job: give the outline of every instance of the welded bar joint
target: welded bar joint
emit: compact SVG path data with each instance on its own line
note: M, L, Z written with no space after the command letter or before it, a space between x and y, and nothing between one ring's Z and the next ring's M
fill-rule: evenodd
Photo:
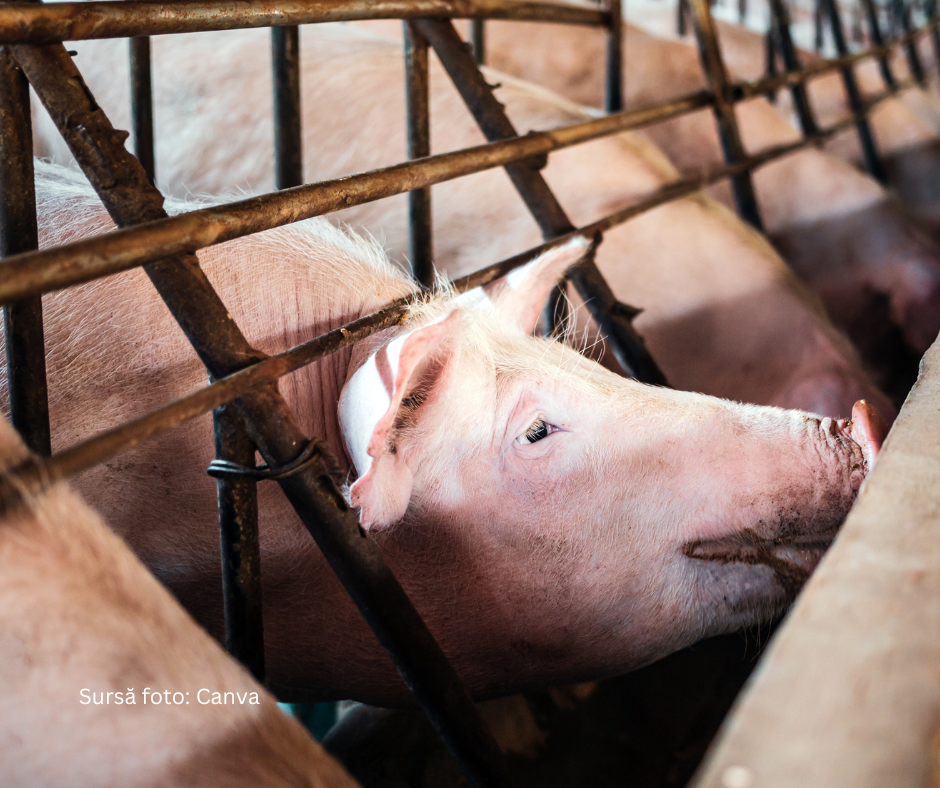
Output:
M312 464L295 475L279 480L281 487L326 558L473 786L501 786L509 784L501 753L469 695L372 540L368 538L329 474ZM12 52L116 224L125 225L165 217L162 195L149 183L140 163L124 149L125 134L114 129L86 87L62 45L38 46L16 45ZM144 267L146 272L213 378L223 377L260 361L260 354L249 345L193 256L181 255ZM245 393L235 404L251 439L270 467L283 467L297 458L307 441L286 404L272 385Z
M637 311L618 301L596 266L593 253L589 254L569 272L569 279L581 296L605 337L614 355L626 374L646 382L665 385L665 377L655 363L631 322ZM414 23L431 45L474 118L488 140L495 141L517 137L517 132L457 33L451 22L426 19ZM568 233L575 229L539 171L542 162L507 163L505 170L547 240ZM553 306L545 318L552 319L555 312Z

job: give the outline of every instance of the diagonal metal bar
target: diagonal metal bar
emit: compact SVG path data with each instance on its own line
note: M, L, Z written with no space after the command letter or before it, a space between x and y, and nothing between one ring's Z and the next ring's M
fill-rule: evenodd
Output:
M747 158L737 123L730 83L725 68L708 0L691 0L691 17L705 76L715 96L714 112L726 164L734 164ZM736 207L741 218L763 233L764 228L757 201L750 172L745 172L731 180Z
M362 532L356 513L349 508L330 477L319 468L312 467L278 482L322 551L470 781L474 786L500 786L508 784L500 751L458 677L372 541ZM164 217L162 196L149 182L141 165L123 148L127 133L115 130L94 100L63 45L14 45L12 52L116 224L127 225ZM192 255L181 255L145 266L146 272L214 379L251 365L262 356L248 344ZM244 394L235 404L255 445L271 467L286 465L300 454L307 441L274 385Z
M666 385L665 377L656 365L631 322L637 310L619 303L597 267L592 254L571 271L569 278L605 336L617 360L627 374L645 382ZM487 139L493 141L515 138L518 134L476 64L468 48L449 21L422 19L413 23L431 45ZM573 226L538 169L545 162L531 160L504 165L506 172L542 231L543 237L549 239L573 231Z
M885 46L885 40L882 32L878 9L873 0L860 0L866 17L871 41L877 48ZM886 85L891 88L896 88L897 82L887 55L883 55L878 58L880 71Z
M854 117L866 169L871 176L882 183L886 183L886 175L868 119L864 113L864 102L852 66L847 65L841 69L844 86L851 110ZM847 56L849 52L845 38L843 25L836 0L819 0L828 17L835 47L839 56Z
M801 66L796 49L791 38L789 13L783 0L769 0L771 16L771 32L776 48L781 54L785 71L791 73L799 71ZM816 134L819 130L817 122L808 97L805 82L791 84L790 88L803 136L810 136Z
M8 48L0 46L0 257L36 250L38 243L33 166L32 133L28 84ZM8 391L12 423L32 451L41 456L50 456L51 450L43 324L42 303L40 295L31 295L4 307L4 332Z
M381 309L228 376L155 410L73 445L41 463L30 462L14 468L0 484L0 510L17 490L36 495L54 481L66 479L133 448L143 442L236 399L248 392L289 374L324 356L351 345L383 329L400 324L408 314L411 298L402 298ZM820 131L816 136L770 148L737 165L725 165L699 175L670 183L641 199L589 225L454 281L453 286L458 293L483 286L576 237L590 237L608 230L659 206L691 194L745 169L758 167L851 128L852 120L847 119ZM871 101L872 106L894 94L887 92Z
M908 38L905 48L911 76L923 87L926 83L925 70L916 46L916 42ZM898 26L904 35L909 36L912 31L912 26L910 14L910 9L906 7L903 0L892 0L891 5Z

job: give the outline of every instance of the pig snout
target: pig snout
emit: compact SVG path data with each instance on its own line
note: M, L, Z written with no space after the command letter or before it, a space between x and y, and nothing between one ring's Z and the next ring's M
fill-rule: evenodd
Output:
M696 561L725 567L725 579L743 587L753 585L752 571L760 567L772 572L780 592L774 601L778 604L789 603L810 575L835 537L861 486L874 464L886 435L887 427L877 408L862 399L853 404L852 419L806 417L814 456L809 468L815 481L792 495L786 506L777 506L774 515L769 517L759 509L752 513L752 522L726 535L687 542L682 550L685 556Z

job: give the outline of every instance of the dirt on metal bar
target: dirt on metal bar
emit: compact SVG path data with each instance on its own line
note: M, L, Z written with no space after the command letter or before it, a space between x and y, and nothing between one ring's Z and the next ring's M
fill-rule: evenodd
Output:
M312 464L278 483L418 701L474 787L507 785L501 753L469 695L372 540L367 537L330 475ZM94 100L63 45L14 45L12 52L110 214L121 225L164 217L162 196L149 182L143 168L123 147L126 134L115 130ZM214 379L237 371L262 358L247 342L198 265L194 254L178 256L145 266L145 270ZM243 395L235 404L253 442L271 468L287 465L301 453L308 442L272 383Z
M0 256L5 257L38 248L38 237L34 183L31 116L28 84L8 48L0 46ZM37 294L6 305L4 309L4 329L7 379L12 423L32 451L41 456L50 456L51 450L42 307L41 297Z
M73 40L126 37L371 19L456 18L482 18L550 22L601 27L607 24L608 12L588 4L564 2L533 2L529 0L251 0L180 0L164 2L110 0L105 2L71 2L34 6L17 4L4 9L0 16L0 43L27 43L42 44Z

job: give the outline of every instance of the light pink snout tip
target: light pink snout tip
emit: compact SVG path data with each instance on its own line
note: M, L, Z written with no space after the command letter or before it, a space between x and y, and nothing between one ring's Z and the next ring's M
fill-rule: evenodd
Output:
M885 422L878 410L864 399L856 402L853 407L851 436L862 448L870 467L880 451L888 430Z

